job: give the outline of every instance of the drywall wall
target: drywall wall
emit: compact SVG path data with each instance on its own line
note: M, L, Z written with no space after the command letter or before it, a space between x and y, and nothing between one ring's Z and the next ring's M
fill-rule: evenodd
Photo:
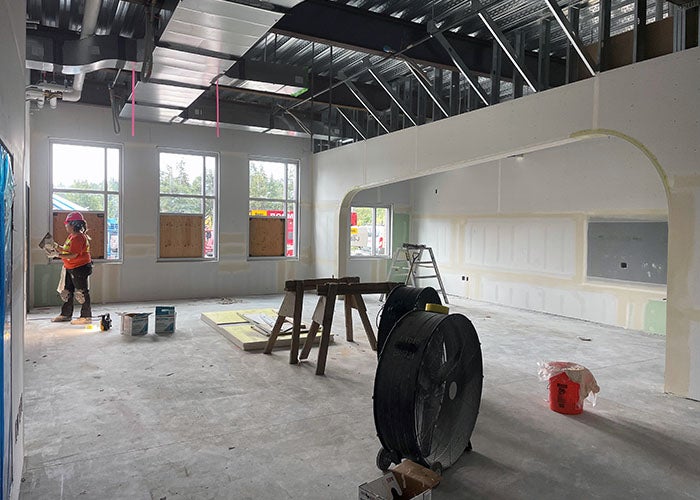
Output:
M178 125L136 123L135 138L130 136L130 128L124 125L120 135L114 134L109 108L60 103L58 109L35 112L31 118L32 139L31 270L39 278L47 277L37 285L55 288L50 272L46 272L47 261L36 245L48 228L50 212L49 195L49 139L54 138L119 144L123 147L122 205L123 259L121 263L98 263L92 277L91 289L94 302L108 302L276 293L283 289L284 280L313 276L312 243L311 180L307 140L233 131L223 129L218 139L213 128ZM219 190L219 261L157 262L158 195L159 185L158 146L219 153L220 165ZM249 260L247 250L248 228L248 155L294 159L300 160L299 259ZM32 287L32 300L37 304L48 292ZM50 289L48 297L56 296Z
M12 328L10 342L13 362L11 366L11 380L12 390L11 399L5 408L10 409L9 424L9 441L4 444L10 451L11 468L10 498L19 498L24 452L22 407L23 393L23 342L26 305L25 281L26 245L23 229L26 224L26 205L25 188L27 179L28 159L25 155L26 117L24 96L25 78L25 2L14 0L1 0L0 8L0 66L2 73L0 80L0 139L13 157L14 180L16 187L13 211L13 231Z
M700 135L700 48L694 48L603 73L592 78L419 127L415 127L315 155L314 160L315 195L314 204L316 232L327 234L338 233L338 242L317 245L317 272L343 274L347 263L347 235L339 229L341 221L347 218L349 203L356 190L456 169L600 137L609 137L641 152L655 169L666 190L669 222L669 250L666 391L700 400L700 245L696 235L700 234L700 170L697 139Z
M643 329L646 322L646 306L649 301L662 301L666 295L666 287L586 278L586 226L590 216L638 220L664 220L667 216L665 191L654 168L640 151L609 138L597 138L584 143L575 143L433 175L413 180L412 230L417 242L433 246L447 292L455 295L625 327Z

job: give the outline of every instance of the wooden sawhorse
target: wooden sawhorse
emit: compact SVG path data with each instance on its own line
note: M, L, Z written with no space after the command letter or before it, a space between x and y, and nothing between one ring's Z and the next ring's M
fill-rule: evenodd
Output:
M297 364L298 362L301 327L301 321L304 293L305 290L315 290L320 285L328 283L359 283L359 277L345 277L341 278L326 278L302 280L290 280L285 282L285 297L281 306L278 312L278 318L273 328L264 351L265 354L271 354L284 322L287 317L292 317L293 325L292 336L292 340L290 348L290 364ZM308 335L311 336L313 331L312 341L319 328L320 324L312 320Z
M322 323L322 330L316 371L316 375L324 375L325 368L336 299L338 295L345 295L345 313L346 341L353 341L352 308L357 309L370 345L373 350L377 349L376 340L371 323L367 315L366 306L361 294L376 294L387 293L402 283L392 282L364 283L355 282L351 283L338 282L317 285L317 293L320 297L319 303L325 299ZM313 342L318 330L318 326L310 329L300 356L302 360L308 357Z

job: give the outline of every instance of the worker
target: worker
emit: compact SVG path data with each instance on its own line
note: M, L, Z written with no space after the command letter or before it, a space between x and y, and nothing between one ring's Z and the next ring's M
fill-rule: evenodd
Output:
M68 236L62 247L55 243L58 255L63 261L63 267L58 289L63 303L60 314L51 320L54 322L65 322L69 321L73 324L91 324L92 316L88 279L92 272L93 267L90 252L90 238L86 235L87 224L80 212L70 212L65 219L65 226ZM81 306L80 318L72 319L74 307L74 298Z

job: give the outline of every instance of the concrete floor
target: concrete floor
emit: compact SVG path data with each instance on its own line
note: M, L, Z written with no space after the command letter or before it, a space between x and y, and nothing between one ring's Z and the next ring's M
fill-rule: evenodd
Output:
M282 296L247 297L234 304L215 299L168 303L177 305L177 332L171 336L121 337L118 317L109 333L47 321L57 310L35 310L29 316L26 334L24 412L26 459L21 499L85 498L90 499L356 499L358 485L381 475L374 463L379 446L374 427L371 398L376 360L355 314L355 343L347 343L340 334L330 349L325 377L315 376L316 348L306 364L288 365L288 351L282 349L271 356L240 351L198 318L201 312L279 306ZM675 499L700 497L700 403L663 394L664 337L480 303L464 302L451 311L464 313L473 321L482 341L485 376L481 410L472 439L473 450L444 472L443 482L432 492L435 499L501 499L622 498ZM549 411L545 384L537 379L537 362L541 360L577 361L592 370L601 388L596 408L587 405L582 415L567 416ZM151 312L156 303L96 306L94 312ZM343 332L342 302L336 307L335 333ZM368 296L369 315L374 320L380 304ZM304 316L307 322L316 300L307 296Z

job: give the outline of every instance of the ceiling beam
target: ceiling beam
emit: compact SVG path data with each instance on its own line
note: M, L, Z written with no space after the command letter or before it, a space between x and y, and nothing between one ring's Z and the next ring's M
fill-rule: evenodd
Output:
M275 33L309 41L319 42L371 54L387 56L394 52L399 52L418 63L458 71L453 61L437 41L429 36L425 25L411 22L334 2L319 0L306 0L292 8L270 31ZM444 36L470 70L481 75L491 75L492 47L490 41L445 31ZM553 57L551 63L553 85L564 84L565 60ZM537 52L525 51L525 65L536 69L538 58ZM514 69L511 63L504 61L501 77L505 79L512 79Z

